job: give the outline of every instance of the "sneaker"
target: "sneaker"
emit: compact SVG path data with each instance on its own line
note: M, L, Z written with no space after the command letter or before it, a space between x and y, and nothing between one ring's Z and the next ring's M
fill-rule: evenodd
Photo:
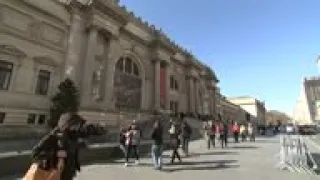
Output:
M135 163L135 165L139 165L139 160L136 160Z
M125 163L124 166L127 167L128 167L128 163Z

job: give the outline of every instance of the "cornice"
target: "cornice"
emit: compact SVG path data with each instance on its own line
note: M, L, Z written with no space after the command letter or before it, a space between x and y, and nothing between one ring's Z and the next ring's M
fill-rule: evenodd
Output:
M122 24L122 26L126 25L129 21L130 18L129 17L128 13L122 8L116 4L115 3L103 0L97 0L93 1L93 8L101 11L105 14L109 15L109 16Z
M121 33L127 36L133 40L147 47L150 47L150 42L145 40L139 36L128 30L124 27L120 27L119 31L120 35Z

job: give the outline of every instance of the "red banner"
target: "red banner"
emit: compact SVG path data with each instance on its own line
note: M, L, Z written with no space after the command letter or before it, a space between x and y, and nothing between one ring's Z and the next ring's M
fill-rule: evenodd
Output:
M166 90L166 70L163 66L163 68L160 68L160 103L161 107L164 107L165 106Z

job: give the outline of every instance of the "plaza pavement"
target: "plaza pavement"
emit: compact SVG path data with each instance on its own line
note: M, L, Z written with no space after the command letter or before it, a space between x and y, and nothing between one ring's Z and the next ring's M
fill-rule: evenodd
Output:
M256 142L247 142L236 144L230 143L228 148L223 149L219 147L207 151L204 140L199 140L195 141L190 144L190 152L191 156L187 158L183 158L183 164L168 165L170 151L165 151L164 156L164 166L163 171L157 171L153 170L150 157L145 157L141 159L140 165L136 166L133 165L125 168L124 165L123 160L117 160L111 163L100 162L90 165L82 167L82 170L75 179L78 180L87 180L91 179L98 180L105 180L103 179L116 180L150 180L148 179L157 180L164 179L168 180L179 179L187 180L202 179L218 179L225 180L229 179L244 180L284 180L288 179L293 180L315 180L320 178L320 176L312 175L304 173L296 173L280 170L277 166L279 162L279 137L272 137L268 138L258 138ZM13 180L18 178L9 177L0 180Z
M119 160L108 164L100 163L83 167L81 173L77 176L76 180L85 180L90 179L101 180L105 179L116 180L141 180L148 179L156 180L164 179L168 180L179 179L187 180L202 179L217 179L256 180L284 180L288 179L293 180L300 180L319 179L320 177L315 175L311 175L304 173L294 173L286 171L281 171L277 166L279 161L277 156L279 153L279 141L277 137L271 138L259 138L256 142L252 143L248 142L236 144L231 143L227 149L222 149L219 147L212 150L207 150L205 147L205 142L202 140L192 142L190 147L191 157L183 159L183 163L178 165L168 165L169 159L169 151L165 152L164 166L163 171L156 171L152 169L151 160L149 157L141 159L141 164L137 166L130 166L125 168L123 164L123 160Z

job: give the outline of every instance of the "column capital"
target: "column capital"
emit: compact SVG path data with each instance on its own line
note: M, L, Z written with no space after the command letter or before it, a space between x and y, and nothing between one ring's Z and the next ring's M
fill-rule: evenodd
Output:
M84 12L85 12L92 7L93 1L94 0L56 0L60 3L66 6L67 9L71 11L71 12L76 14L80 14Z

